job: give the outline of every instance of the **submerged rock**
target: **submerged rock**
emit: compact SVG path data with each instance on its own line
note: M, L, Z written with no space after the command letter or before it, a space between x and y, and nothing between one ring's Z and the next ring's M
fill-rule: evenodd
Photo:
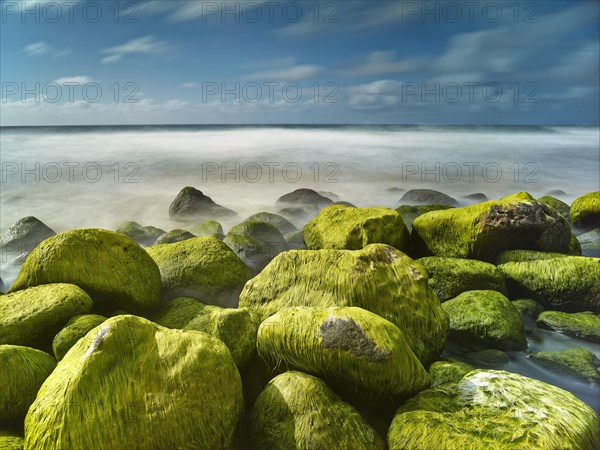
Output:
M487 366L493 366L504 365L510 361L510 356L503 351L496 349L487 349L468 353L466 356L472 360L476 360L479 364L483 363Z
M591 257L600 258L600 228L597 228L586 233L579 235L577 238L580 244L582 256L586 256Z
M545 311L544 310L543 306L534 300L524 298L526 299L518 299L511 302L513 306L517 311L520 315L522 319L525 318L535 321L541 312Z
M368 208L352 208L344 206L333 205L325 208L310 222L303 228L304 241L308 249L342 249L359 250L370 244L377 243L387 244L402 251L406 251L409 244L409 234L399 214L392 209L380 207Z
M302 250L307 249L304 240L304 236L302 231L295 231L293 232L287 233L284 237L286 241L288 250Z
M192 448L209 450L231 448L235 431L242 416L244 405L240 376L228 349L221 341L205 333L167 329L139 317L126 315L112 318L92 330L71 349L42 386L25 419L25 449L53 448L57 450L98 448L127 449L159 448L163 449Z
M0 264L4 266L6 262L13 261L23 255L27 255L44 240L56 234L54 231L38 219L32 216L28 216L19 220L4 232L0 236Z
M474 367L464 362L452 359L447 359L434 362L429 369L429 374L432 379L431 387L433 387L450 382L457 382L461 380L463 376L475 369Z
M441 305L450 317L449 338L460 343L477 348L494 348L504 350L523 350L527 348L524 325L520 318L518 313L507 298L498 292L487 290L465 292Z
M264 242L254 238L246 236L234 234L229 234L223 239L223 243L227 245L249 269L251 276L254 276L262 271L278 253L275 249Z
M390 450L405 449L473 449L496 448L520 450L524 448L549 449L573 449L586 450L600 447L600 417L586 404L568 392L543 382L505 371L485 370L475 370L464 376L460 381L441 385L425 390L410 399L399 408L389 430L388 439Z
M166 232L162 229L151 226L142 226L134 221L129 221L122 224L117 228L116 232L132 239L142 246L148 246L154 244L159 237Z
M265 320L259 328L257 342L258 354L270 369L283 364L290 370L300 370L321 377L331 385L342 389L359 390L376 397L405 396L416 393L430 384L430 378L420 362L415 356L400 330L396 326L377 315L360 308L320 308L297 307L284 309Z
M332 200L311 189L298 189L282 196L276 201L276 206L283 208L288 207L297 207L310 206L319 208L319 209L327 206L333 203Z
M117 233L100 229L76 229L61 233L44 241L29 255L9 292L13 292L30 287L52 283L69 283L77 285L87 292L96 304L116 302L128 311L133 312L152 308L158 306L160 299L160 275L157 265L139 245L131 239Z
M572 225L576 228L583 231L587 231L600 227L600 191L596 191L585 195L578 198L572 203L570 213Z
M371 244L363 249L354 251L342 250L300 250L281 253L258 275L246 284L240 296L240 306L255 307L265 318L284 308L295 306L335 307L354 306L363 308L381 316L398 326L404 334L415 354L425 366L437 359L444 346L448 327L448 317L441 307L439 300L428 284L427 273L423 266L396 249L383 244Z
M297 229L293 224L281 215L265 212L259 212L247 218L244 222L256 221L266 223L275 226L282 235L296 231Z
M458 206L458 202L453 198L445 194L438 191L427 189L411 189L404 194L400 200L401 204L418 205L435 205Z
M177 229L169 231L163 234L155 241L155 245L171 243L179 242L194 238L195 235L185 230L181 229Z
M470 203L479 203L484 202L489 200L487 196L485 194L481 193L476 193L468 195L462 197L463 199L468 201Z
M57 333L53 340L52 346L53 352L57 361L60 361L71 347L80 339L85 336L88 332L108 319L104 316L93 314L86 314L72 317L67 323L61 331Z
M253 448L278 450L297 449L328 449L381 450L386 448L385 443L354 407L342 401L340 397L320 379L301 372L290 371L273 378L258 397L251 412L250 423L250 432Z
M595 342L600 342L600 316L591 312L567 313L556 311L544 311L538 316L537 321L538 326L556 331L567 335L576 337Z
M287 249L287 244L281 232L273 225L268 223L256 221L245 221L235 226L229 231L228 235L235 235L249 237L260 241L267 245L271 250L271 258Z
M455 207L446 205L404 205L396 208L396 212L398 212L402 218L403 221L409 230L411 230L413 221L418 217L428 212L449 209Z
M593 353L586 349L582 348L572 348L563 350L538 352L530 353L528 357L547 369L559 374L573 376L585 379L592 383L600 383L600 373L597 368L600 367L600 361Z
M236 217L237 213L216 203L209 197L205 195L199 190L193 187L187 186L180 191L169 207L169 218L177 220L195 220L205 218L228 217Z

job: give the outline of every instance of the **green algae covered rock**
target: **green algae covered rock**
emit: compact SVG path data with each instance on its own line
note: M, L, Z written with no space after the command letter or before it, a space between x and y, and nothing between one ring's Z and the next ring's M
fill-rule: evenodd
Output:
M229 231L228 235L236 235L243 236L258 240L265 243L268 247L272 249L271 254L275 255L287 249L287 244L283 235L274 225L267 223L253 220L243 222L235 226Z
M237 305L239 293L250 275L245 265L224 243L213 237L203 236L176 243L157 245L148 248L147 251L157 264L159 268L163 286L163 299L167 301L179 297L190 297L198 299L206 303L232 307Z
M186 230L180 229L170 230L170 231L163 234L155 241L155 245L171 243L184 241L185 240L190 239L195 237L195 235L191 233Z
M11 345L0 345L0 422L11 421L23 421L28 409L33 402L40 387L56 366L56 362L53 357L42 351L27 347Z
M440 299L442 301L455 297L461 293L472 290L494 290L506 295L507 291L502 273L492 264L481 261L457 258L433 257L418 258L418 260L427 270L429 277L429 284Z
M399 214L392 209L380 207L366 208L353 208L337 205L333 205L325 208L303 228L304 241L308 249L342 249L359 250L372 243L384 243L403 251L407 249L409 242L409 236L408 231Z
M579 377L587 380L592 383L600 383L600 373L597 368L600 367L600 360L589 350L582 348L573 348L564 350L552 351L547 351L530 353L528 357L540 365L556 373Z
M53 352L57 361L60 361L71 347L80 339L86 335L89 331L108 319L105 317L100 315L90 314L76 316L70 319L65 326L54 338L52 345Z
M589 193L578 198L572 203L570 213L571 221L574 227L586 231L599 227L600 221L600 191Z
M267 317L286 307L303 306L330 307L356 306L375 313L396 325L403 333L414 353L425 366L438 358L444 346L448 327L448 317L441 307L439 300L428 284L427 273L423 266L396 249L383 244L371 244L363 249L355 251L343 250L307 250L287 251L277 256L261 273L246 284L240 296L240 306L255 307L263 317Z
M582 234L577 237L581 247L581 252L583 256L587 256L591 257L600 258L600 228L596 228L586 233Z
M510 361L510 357L508 354L501 350L491 348L468 353L466 355L470 360L475 361L479 364L483 364L487 366L500 366L506 364Z
M296 307L282 310L267 319L260 325L257 341L258 354L268 367L273 368L283 364L289 368L299 370L321 377L331 385L351 390L360 390L377 397L406 396L415 393L431 384L429 376L407 343L402 332L394 325L377 315L360 308L322 308Z
M449 358L451 359L437 361L432 364L429 370L429 374L432 379L431 387L433 387L450 382L457 382L464 377L463 376L475 369L474 367L464 362L456 360Z
M556 331L568 335L595 342L600 342L600 316L591 312L567 313L556 311L544 311L538 316L537 321L538 326Z
M455 207L447 205L436 205L403 205L395 209L400 215L408 230L411 230L413 221L418 217L428 212L449 209Z
M491 370L476 370L467 374L458 382L439 385L421 392L402 405L398 410L388 433L389 450L406 449L455 449L468 450L493 449L556 449L585 450L598 448L600 444L600 417L586 404L571 394L557 387L513 373Z
M282 235L292 232L297 230L295 226L285 218L281 215L265 212L259 212L247 218L244 222L252 221L256 221L266 223L275 226Z
M499 254L496 260L496 264L499 265L511 262L515 262L534 261L560 258L564 258L570 255L553 252L547 252L527 250L508 250Z
M78 341L43 384L25 419L25 449L87 449L96 448L119 449L166 449L189 448L213 450L231 448L234 435L243 412L244 405L240 376L229 351L221 341L205 333L193 331L170 330L136 316L125 315L112 318L92 330L82 339Z
M524 325L517 311L506 297L497 292L488 290L468 291L441 305L450 317L449 339L478 348L494 348L504 350L524 350L527 346Z
M56 334L72 317L89 312L93 305L91 298L80 288L74 285L57 283L33 287L5 295L0 296L0 344L10 344L41 347L45 348Z
M522 297L531 298L539 302L545 307L567 311L589 311L600 313L600 259L576 256L564 257L517 262L510 262L497 266L504 275L507 287L512 298L518 298Z
M493 262L501 251L512 249L527 249L568 253L572 235L568 221L554 209L534 200L529 194L520 193L509 197L464 207L426 213L414 219L411 237L414 249L422 256L442 256L475 259Z
M0 430L0 448L4 450L23 450L24 441L22 435L14 431L8 431Z
M256 275L266 267L276 254L279 254L281 251L274 248L262 241L248 236L239 235L230 233L223 239L223 243L229 247L248 268L252 276Z
M292 371L281 374L272 379L259 396L252 409L250 420L250 434L254 449L306 449L321 450L342 449L365 450L382 450L386 448L385 443L354 407L342 401L340 397L320 379L300 372Z
M534 320L536 320L540 313L544 311L544 307L534 300L530 299L518 299L511 302L513 306L517 311L522 318L528 318Z
M223 235L224 233L222 225L218 222L214 220L206 220L198 225L190 229L190 232L196 236L211 236L216 237L219 235Z
M181 220L185 221L208 219L222 217L236 217L237 213L216 203L209 197L199 190L190 186L185 186L178 194L169 207L169 218L176 220Z
M564 217L570 222L570 207L569 205L554 197L549 195L547 195L537 199L537 201L555 209Z
M228 347L237 366L241 369L247 366L256 353L256 339L258 328L261 322L258 313L250 308L233 309L207 305L195 299L189 298L177 298L168 303L154 318L154 322L166 327L205 332L220 339Z
M77 285L87 292L96 303L115 302L130 312L153 308L159 305L161 288L160 275L157 265L138 244L131 239L117 233L100 229L76 229L61 233L42 242L27 258L16 280L8 292L13 292L33 286L54 283L69 283Z
M132 239L142 246L148 246L154 244L157 238L164 234L164 230L151 226L142 226L136 222L129 221L122 224L117 228L116 232Z

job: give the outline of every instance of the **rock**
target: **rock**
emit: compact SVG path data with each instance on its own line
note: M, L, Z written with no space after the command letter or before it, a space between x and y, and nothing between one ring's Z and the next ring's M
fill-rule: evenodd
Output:
M17 291L0 297L0 344L9 344L40 347L45 348L56 334L72 317L89 312L93 305L92 299L81 289L75 285L65 284L49 284Z
M23 450L23 444L24 442L21 434L20 434L15 431L8 431L0 430L0 447L4 450Z
M205 332L221 340L229 349L238 369L243 370L254 357L256 352L256 338L260 321L259 314L250 308L229 309L204 304L192 298L177 298L168 303L154 318L154 322L165 327Z
M297 229L292 223L280 215L266 212L259 212L247 218L244 222L256 221L266 223L275 226L282 235L292 232L296 231Z
M428 212L449 209L455 207L444 205L417 205L413 206L409 205L403 205L395 209L399 213L408 229L411 230L413 221L418 217Z
M301 228L309 221L315 217L318 213L320 209L319 207L309 205L305 205L300 207L291 207L280 209L278 213L283 216L290 221L294 223L297 227Z
M216 237L220 235L224 235L223 227L220 223L214 220L206 220L194 227L189 231L196 236L209 236Z
M586 349L582 348L574 348L565 350L551 351L547 351L530 353L528 357L547 369L559 374L573 376L585 379L591 383L600 383L600 373L597 368L600 367L600 361L593 353Z
M480 261L474 260L456 258L434 257L425 257L417 260L427 269L429 277L429 284L442 302L455 297L461 293L474 290L493 290L501 293L507 296L507 291L502 273L492 264Z
M465 292L441 305L450 317L449 338L462 344L477 348L494 348L504 350L523 350L527 348L524 325L518 313L507 298L498 292L487 290Z
M340 200L340 197L334 193L333 192L325 191L318 191L319 194L330 199L335 202Z
M236 217L237 213L216 203L210 198L197 189L187 186L181 190L169 207L169 218L176 220L193 220L223 217Z
M508 250L499 254L496 260L496 265L501 265L510 262L522 262L544 260L559 258L564 258L570 255L553 252L547 252L527 250Z
M13 345L0 345L0 382L2 389L0 389L0 422L6 422L11 421L22 422L40 387L56 366L56 361L48 354L42 351L26 347ZM2 449L7 448L0 445Z
M429 212L416 218L413 223L412 237L413 247L422 256L443 256L476 259L493 262L501 251L512 249L527 249L567 253L572 236L568 222L555 210L534 200L529 194L521 193L495 201L491 201L465 207L446 210Z
M27 255L44 240L56 234L55 232L38 219L32 216L28 216L19 220L4 232L0 236L0 260L4 266L6 262L14 260L22 255Z
M134 221L129 221L122 224L117 228L116 232L132 239L142 246L148 246L154 244L155 242L165 231L159 228L151 226L142 226Z
M552 196L557 197L557 196L566 197L567 195L567 193L565 191L561 190L551 190L544 195L548 196Z
M287 249L287 244L282 234L275 226L268 223L255 221L245 221L235 226L229 231L228 235L236 235L249 237L260 241L266 244L271 250L272 257Z
M571 221L574 227L582 231L588 231L600 227L600 191L589 193L578 198L572 203L570 213Z
M343 201L338 201L331 204L333 205L344 206L352 208L356 208L357 207L353 204L349 202Z
M557 387L513 373L491 370L474 370L455 383L439 385L421 392L406 402L398 409L388 433L389 450L406 449L478 449L497 448L519 450L524 448L549 449L591 449L600 447L599 429L600 418L588 405L571 394Z
M600 258L600 228L596 228L596 229L580 235L577 238L580 244L581 248L581 252L583 256L591 257Z
M229 247L247 267L251 276L255 276L263 270L275 256L275 250L263 241L246 236L234 234L229 234L223 239L223 243Z
M363 308L381 316L400 328L416 356L425 366L437 359L444 346L448 324L448 317L441 307L439 300L429 286L426 271L423 266L396 249L383 244L371 244L363 249L355 251L339 250L300 250L281 253L257 276L246 283L240 297L240 306L255 307L265 318L284 308L295 306L335 307L354 306Z
M547 195L537 199L537 201L555 209L570 223L570 206L558 199L552 196Z
M289 370L299 370L320 377L334 388L341 389L351 386L350 391L362 391L376 398L384 398L392 396L405 397L415 393L429 386L431 380L420 362L415 356L400 330L390 322L373 313L357 307L337 308L323 308L295 307L282 310L265 320L259 327L257 341L257 353L271 370L282 364Z
M487 196L485 194L481 193L476 193L468 195L461 197L465 200L472 204L474 203L478 203L485 202L489 200Z
M244 405L240 375L229 352L222 342L206 333L168 329L136 316L125 315L112 318L92 330L82 339L77 342L43 384L25 419L25 448L80 449L102 448L121 449L135 449L158 448L166 449L187 448L208 449L231 448L235 431L242 416Z
M322 208L334 203L331 199L324 196L311 189L298 189L290 193L284 195L277 200L276 206L284 208L287 207L309 206L313 207Z
M161 293L160 274L155 263L139 245L131 239L114 232L98 229L76 229L61 233L46 240L33 250L25 262L16 280L8 292L13 292L30 287L52 283L69 283L77 285L87 292L96 304L115 302L130 312L145 310L158 306Z
M406 192L406 189L396 187L392 187L387 189L386 188L386 192L390 193L394 193L394 194Z
M525 298L526 299L518 299L511 302L513 306L518 312L522 319L527 318L535 321L541 312L545 311L544 310L543 306L534 300Z
M340 249L359 250L370 244L377 243L387 244L402 251L406 251L409 244L409 234L399 214L392 209L380 207L370 208L353 208L333 205L325 208L310 222L303 228L304 241L308 249Z
M286 241L288 250L302 250L306 249L306 244L305 246L303 231L296 231L288 233L284 236Z
M386 448L385 443L354 407L342 401L340 397L320 379L301 372L291 371L282 374L272 379L258 397L251 412L250 423L250 432L253 448L262 449L329 449L382 450Z
M155 245L165 244L179 242L194 238L195 235L185 230L181 229L177 229L169 231L163 234L156 240Z
M235 307L241 290L250 275L245 265L224 243L213 237L204 236L170 244L157 245L147 248L147 252L156 262L160 270L163 288L163 301L167 301L179 297L192 297L209 304L228 307Z
M511 360L508 354L500 350L496 349L486 349L482 350L468 353L466 356L472 360L476 361L480 364L491 365L491 366L507 364Z
M457 382L461 380L463 376L475 369L474 367L464 362L452 359L442 360L434 362L429 369L429 374L432 379L431 387L433 387L450 382Z
M438 191L427 189L411 189L402 196L400 200L401 203L407 205L435 205L458 206L458 202L453 198L445 194Z
M71 347L80 339L86 335L91 330L105 321L107 318L103 316L94 314L86 314L72 317L61 331L57 333L53 340L52 346L53 352L57 361L60 361Z
M557 311L545 311L540 313L537 319L537 323L540 327L553 330L567 335L577 337L594 342L600 342L600 317L592 312L566 313Z
M507 287L512 298L520 298L524 297L534 299L547 308L569 311L587 311L600 312L600 259L575 256L518 262L510 262L497 266L504 275Z

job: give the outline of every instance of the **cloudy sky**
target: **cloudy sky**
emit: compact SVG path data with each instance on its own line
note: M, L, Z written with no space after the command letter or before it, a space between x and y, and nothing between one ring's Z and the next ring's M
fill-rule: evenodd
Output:
M418 1L178 1L2 1L0 75L2 82L0 125L252 123L361 123L525 124L596 124L599 119L599 1L486 2Z

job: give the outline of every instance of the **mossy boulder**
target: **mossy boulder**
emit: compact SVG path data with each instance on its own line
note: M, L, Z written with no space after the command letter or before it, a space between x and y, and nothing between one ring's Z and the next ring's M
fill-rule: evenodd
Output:
M114 302L131 312L140 311L158 306L161 292L160 274L157 265L135 241L118 233L100 229L76 229L61 233L44 241L34 249L27 258L16 280L8 292L13 292L30 287L52 283L70 283L79 286L91 296L95 303Z
M545 311L540 313L537 319L537 323L540 327L553 330L567 335L576 337L595 342L600 342L600 316L591 312L567 313L556 311Z
M584 256L600 258L600 228L596 228L586 233L579 235L577 238L580 244L581 250L581 254Z
M568 221L554 209L534 200L529 194L521 193L501 199L459 208L429 212L414 219L412 230L412 241L415 251L422 256L440 256L476 259L493 262L501 251L512 249L527 249L568 253L572 235Z
M186 230L180 229L174 229L161 235L155 242L155 245L172 243L176 242L180 242L185 240L190 239L195 237L195 235Z
M259 212L247 218L244 222L256 221L266 223L275 226L282 235L296 231L298 230L292 223L282 216L277 214L265 212Z
M288 250L302 250L306 249L306 244L305 246L303 231L296 231L285 234L284 237L286 241Z
M27 347L11 345L0 345L0 387L0 422L22 422L40 387L56 366L56 362L54 358L45 352Z
M494 348L504 350L523 350L527 348L524 325L517 311L505 296L495 291L485 290L477 290L463 293L453 299L443 303L442 306L448 314L450 319L449 338L457 342L476 348Z
M57 361L60 361L71 347L80 339L85 336L88 332L108 319L104 316L93 314L86 314L72 317L61 331L57 333L52 342L52 347L54 355Z
M510 262L517 262L532 261L545 260L559 258L570 256L565 254L553 252L547 252L527 250L508 250L499 254L496 260L496 266Z
M262 241L246 236L234 234L229 234L223 239L223 243L229 247L247 267L251 276L254 276L264 269L274 257L276 253L281 253Z
M258 313L250 308L231 309L208 305L191 298L179 298L171 301L155 316L154 322L169 328L178 328L186 330L192 330L205 332L221 340L229 349L235 362L239 369L244 369L254 357L256 352L256 340L260 319Z
M5 430L0 430L0 448L4 450L23 450L24 441L22 435L15 431Z
M30 252L44 240L56 234L54 231L38 219L32 216L28 216L19 220L0 235L0 262L3 266L7 262L13 261L22 255Z
M276 206L284 208L287 207L303 207L307 206L310 207L323 208L333 203L332 200L311 189L298 189L290 193L284 195L277 200Z
M429 277L429 284L440 299L441 301L445 301L467 291L476 290L494 290L506 295L507 291L502 273L496 268L493 264L481 261L457 258L435 257L425 257L417 260L427 269Z
M269 368L275 368L282 364L290 370L299 370L321 377L333 387L363 392L369 395L382 398L392 396L405 397L427 387L431 381L426 371L409 346L402 332L392 323L371 312L356 307L338 308L334 307L328 308L295 307L282 310L263 321L259 328L257 342L257 353Z
M441 192L429 189L411 189L405 193L400 200L401 204L416 205L435 205L458 206L458 202L453 198Z
M544 307L539 303L534 300L530 299L518 299L511 302L513 306L517 311L522 318L530 319L535 321L541 312L542 313L544 311Z
M507 286L512 298L531 298L539 302L547 308L569 311L589 311L600 313L600 259L576 256L568 256L549 259L505 263L497 266L504 275Z
M287 244L281 232L272 224L252 220L243 222L231 228L228 235L236 235L243 236L258 240L266 244L270 248L272 249L270 253L274 256L286 250Z
M154 244L159 237L166 232L162 229L151 226L143 226L134 221L129 221L122 224L117 228L116 232L132 239L142 246L148 246Z
M198 225L190 229L190 232L196 236L211 236L216 237L224 234L223 228L221 224L214 220L206 220Z
M5 295L0 296L0 344L11 344L46 348L51 343L52 339L72 317L89 312L93 305L92 299L80 288L74 285L58 283L33 287Z
M406 252L409 242L409 233L399 214L392 209L380 207L366 208L352 208L345 206L333 205L325 208L311 221L303 228L304 241L308 249L343 249L358 250L372 243L381 243L386 244Z
M389 450L407 449L467 449L471 450L492 448L521 450L525 448L546 449L573 449L584 450L598 448L600 444L600 418L593 409L570 393L554 386L513 373L491 370L474 370L463 377L460 381L439 385L421 392L406 402L398 409L388 433Z
M461 380L463 376L472 371L474 367L464 362L453 359L451 359L437 361L432 364L429 369L429 374L432 379L431 387L433 387L450 382L457 382Z
M203 236L175 243L157 245L147 248L147 252L154 260L159 268L163 286L163 300L167 301L179 297L192 297L209 304L231 307L237 306L238 295L250 275L245 265L226 244L213 237Z
M408 230L412 230L412 224L415 219L420 216L428 212L449 209L455 207L447 205L403 205L395 209L400 215Z
M546 195L541 197L537 199L537 201L555 209L566 219L570 222L570 206L562 201L550 195Z
M548 351L530 353L528 357L547 369L559 374L582 378L592 383L600 383L600 373L597 368L600 367L600 360L589 350L582 348L573 348L564 350Z
M571 221L574 227L584 231L588 231L598 227L600 223L600 191L589 193L578 198L572 203L570 213Z
M301 250L284 252L276 257L261 273L246 284L240 296L240 306L255 307L265 318L286 307L301 306L327 307L334 306L355 306L371 311L398 326L415 354L425 366L436 360L443 349L448 329L448 317L441 307L439 300L428 284L427 273L423 266L398 250L383 244L372 244L361 250Z
M230 449L244 406L240 376L229 351L221 341L205 333L193 331L170 330L139 317L127 315L112 318L92 330L82 339L77 342L43 384L25 419L25 449L84 449L93 448L130 449L161 448Z
M250 419L250 436L254 449L303 449L326 450L334 449L373 450L382 450L386 448L385 443L354 407L342 401L340 397L320 379L301 372L291 371L282 374L272 379L258 397L252 409Z
M169 210L169 218L176 220L188 221L226 217L236 217L237 213L216 203L209 197L204 194L199 190L191 186L187 186L182 189L170 205Z

